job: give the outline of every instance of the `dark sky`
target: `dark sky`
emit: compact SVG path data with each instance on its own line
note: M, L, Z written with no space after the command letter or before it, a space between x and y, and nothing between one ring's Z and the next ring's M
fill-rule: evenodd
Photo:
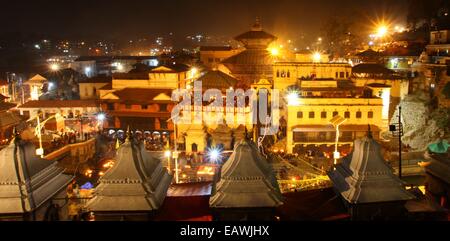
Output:
M258 15L261 19L264 28L278 36L291 37L286 35L300 34L313 35L319 34L322 23L331 15L343 12L361 15L360 20L370 25L370 20L377 17L385 16L398 21L404 21L407 0L275 0L158 0L69 0L9 0L0 2L0 31L5 32L39 33L57 35L94 36L100 36L113 38L125 36L164 34L172 32L178 35L200 33L229 36L234 36L248 29Z

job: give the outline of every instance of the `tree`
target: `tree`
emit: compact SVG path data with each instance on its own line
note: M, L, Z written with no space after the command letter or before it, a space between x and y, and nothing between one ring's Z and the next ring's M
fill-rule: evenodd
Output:
M333 57L344 57L350 52L356 49L360 45L361 41L361 37L357 33L361 34L363 32L358 29L357 22L354 15L346 14L342 14L344 15L330 17L325 23L322 28L325 37L324 42L327 46L330 53Z

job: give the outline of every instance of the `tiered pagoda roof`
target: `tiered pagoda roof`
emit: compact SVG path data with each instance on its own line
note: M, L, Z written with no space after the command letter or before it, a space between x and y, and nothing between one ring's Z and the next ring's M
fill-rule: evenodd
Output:
M214 208L249 208L276 207L282 205L282 196L276 179L273 171L266 159L262 156L254 143L246 138L235 145L234 151L228 160L223 166L214 186L210 199L210 206Z
M142 143L135 143L128 137L124 144L119 147L115 165L104 174L99 180L99 184L96 188L94 197L87 205L88 209L95 211L113 212L116 211L137 211L145 212L159 209L163 202L172 179L163 166L160 160L150 155L145 149Z
M355 140L353 152L344 158L342 163L337 165L335 170L330 172L329 176L333 183L335 188L346 201L352 204L371 203L395 201L399 201L413 199L413 195L406 191L403 183L398 177L394 175L391 169L384 160L381 153L381 146L370 136Z
M35 155L35 148L33 144L16 138L11 141L9 145L4 148L0 151L0 214L20 214L34 211L66 187L69 182L74 178L68 175L63 174L64 168L58 167L56 162L43 159Z

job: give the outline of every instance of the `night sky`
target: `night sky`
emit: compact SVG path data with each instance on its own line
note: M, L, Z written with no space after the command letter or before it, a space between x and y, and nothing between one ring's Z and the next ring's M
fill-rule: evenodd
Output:
M220 36L234 36L249 29L256 17L260 17L264 28L268 31L280 36L296 38L293 34L318 35L323 22L331 15L338 13L358 14L362 22L370 23L370 20L384 16L399 22L404 22L407 0L312 0L195 0L108 0L34 0L30 0L1 1L0 30L4 32L36 33L67 36L98 36L114 38L120 38L124 36L140 36L173 33L180 36L184 36L188 34L202 33Z

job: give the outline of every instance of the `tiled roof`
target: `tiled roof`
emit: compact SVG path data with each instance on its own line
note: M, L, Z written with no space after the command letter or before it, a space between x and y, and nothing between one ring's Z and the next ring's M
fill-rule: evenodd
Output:
M264 31L249 31L235 37L236 40L241 41L239 40L250 39L276 39L276 37L275 36Z
M224 60L223 63L225 64L229 64L254 65L269 65L273 64L274 60L272 56L267 50L263 49L248 49L238 54Z
M198 78L198 80L202 81L202 87L204 90L209 89L213 89L213 88L221 90L222 89L228 89L229 87L233 87L237 84L238 80L231 76L220 71L216 70L214 71L209 71L205 73L205 74Z
M63 108L82 107L99 107L98 103L94 100L33 100L27 102L17 108Z
M154 89L134 88L127 88L120 90L119 90L112 93L121 99L119 100L126 101L127 101L139 103L145 103L154 102L154 98L162 93L170 97L172 93L172 89Z

